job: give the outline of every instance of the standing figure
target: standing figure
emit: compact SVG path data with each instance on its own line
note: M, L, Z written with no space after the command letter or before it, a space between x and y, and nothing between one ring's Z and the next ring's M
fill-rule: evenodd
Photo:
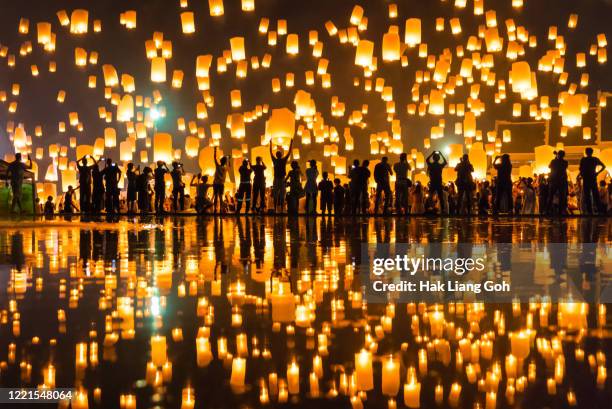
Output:
M318 189L321 193L320 200L320 209L322 214L325 215L326 209L330 216L332 213L332 205L334 197L333 193L334 191L334 186L332 182L329 178L327 170L322 173L322 179L318 185Z
M152 169L148 166L143 169L142 173L138 174L136 178L135 187L137 194L138 207L141 214L149 213L150 209L150 203L151 203L149 182Z
M257 211L262 212L265 210L265 194L266 188L265 173L266 167L261 157L257 155L256 160L256 164L251 166L254 174L253 180L252 201L252 211L255 212ZM257 205L259 201L259 207Z
M458 209L459 215L462 211L462 207L465 202L465 213L470 216L472 212L472 197L474 188L474 184L472 176L474 169L467 154L464 154L454 169L457 173L456 184L458 192Z
M101 212L104 207L105 200L103 174L99 167L98 161L92 157L94 161L91 170L93 188L92 195L92 200L91 209L93 213L97 214L101 213Z
M106 192L106 212L113 214L119 211L119 191L118 184L121 178L122 173L117 164L113 162L111 158L106 158L106 167L102 171L102 175L104 179Z
M567 175L568 162L564 159L565 153L562 149L555 153L555 158L550 162L549 167L550 171L549 180L548 198L546 210L550 213L553 208L553 204L556 194L558 201L558 214L567 215L568 191L569 189Z
M370 202L368 190L369 180L371 173L369 169L369 160L364 160L361 165L359 169L358 186L358 191L362 214L367 214L370 206Z
M440 151L433 151L426 159L427 167L427 171L430 180L429 185L429 195L433 196L434 192L437 195L440 206L441 214L446 213L446 204L444 200L444 196L442 180L442 169L447 166L447 161Z
M244 159L239 169L240 182L236 196L237 202L236 213L239 214L240 213L243 202L246 202L245 209L246 213L248 213L250 209L251 201L251 193L252 189L251 180L251 175L253 172L253 170L249 163L248 159Z
M170 171L166 163L161 160L157 162L157 166L154 172L154 180L155 202L155 211L158 215L164 213L164 207L166 192L165 179L165 175L170 172Z
M284 208L284 203L286 192L286 167L293 143L292 139L285 157L280 149L273 156L272 146L272 142L270 141L269 149L273 164L274 175L273 180L273 186L272 190L274 201L274 212L278 211L282 212Z
M388 162L388 157L382 157L381 162L377 163L374 169L374 177L376 184L376 194L375 199L374 214L378 214L378 209L380 202L381 196L384 192L384 197L383 214L388 214L388 209L391 203L391 198L390 177L393 173Z
M80 204L80 210L85 213L92 211L92 170L95 165L91 165L91 166L87 164L87 159L90 155L84 155L77 163L77 168L79 176Z
M185 184L182 179L182 178L185 173L182 163L176 162L172 162L172 171L170 172L172 180L173 186L172 192L173 208L173 212L184 211Z
M316 213L316 206L318 190L317 187L317 180L319 173L316 162L315 160L309 160L309 167L306 171L306 178L305 191L306 199L305 208L306 214L312 214Z
M512 182L511 178L512 168L512 164L510 160L510 157L507 153L494 158L493 165L497 172L497 180L495 194L494 198L493 213L497 215L502 208L507 212L512 213L513 209Z
M135 167L133 163L129 162L127 166L126 174L127 182L127 210L129 214L135 212L137 199L137 180L139 167Z
M293 215L297 215L299 208L299 199L304 195L304 191L301 183L301 179L302 175L298 162L294 160L291 163L291 169L287 175L285 182L289 181L288 206L288 214Z
M606 212L603 207L597 185L597 176L606 169L606 168L599 158L593 156L593 150L590 146L585 149L585 157L581 158L579 168L580 175L582 179L582 200L584 204L583 208L586 214L592 215L596 209L598 214L605 214ZM595 202L595 209L593 207L593 199Z
M339 178L335 178L334 181L333 199L334 201L334 215L339 216L345 213L346 199L346 189L343 187Z
M224 200L224 187L228 172L228 157L224 156L218 161L217 154L217 148L215 145L214 151L215 171L213 181L213 212L217 212L217 205L219 208L219 212L222 212L223 208L222 204Z
M202 175L199 173L193 176L190 185L196 187L196 199L195 208L198 214L204 214L208 209L212 207L212 203L208 197L208 189L213 186L208 183L208 175ZM196 181L196 183L193 182Z
M359 187L361 175L360 164L359 160L355 159L351 168L348 175L349 181L348 187L348 192L345 192L347 200L351 201L350 202L351 209L350 214L356 215L360 208L360 189Z
M22 157L21 153L15 153L15 160L8 165L7 172L7 177L10 181L10 185L12 194L11 212L15 212L15 207L19 206L19 214L22 210L22 203L21 205L23 183L25 175L25 171L32 168L32 160L28 154L28 164L21 163Z
M395 163L393 167L396 175L395 188L395 210L397 214L402 214L408 215L409 211L409 202L408 193L411 182L408 178L408 173L410 170L410 166L408 162L406 153L400 153L399 162Z

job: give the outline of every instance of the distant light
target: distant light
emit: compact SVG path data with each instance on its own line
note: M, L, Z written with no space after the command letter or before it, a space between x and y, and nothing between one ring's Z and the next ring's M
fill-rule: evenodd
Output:
M451 153L451 150L449 146L446 146L444 149L444 153L448 155Z
M160 118L160 113L156 108L152 108L150 111L150 115L151 117L154 121Z

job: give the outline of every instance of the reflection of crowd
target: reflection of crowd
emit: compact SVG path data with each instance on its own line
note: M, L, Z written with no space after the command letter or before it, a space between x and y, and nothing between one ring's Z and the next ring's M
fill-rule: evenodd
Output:
M580 162L578 178L572 182L568 177L568 164L563 151L556 152L548 174L512 180L512 164L508 154L495 157L492 164L492 179L480 181L473 178L474 168L465 154L455 167L456 179L452 182L443 182L442 173L448 163L442 152L434 151L425 160L429 180L427 184L409 179L411 168L405 152L393 166L385 156L370 170L370 162L355 160L349 170L346 183L324 171L320 172L316 161L310 160L304 172L296 160L289 162L289 153L274 152L270 144L273 178L270 188L266 183L266 166L260 156L252 165L246 158L238 169L238 178L235 192L224 191L231 160L227 157L218 158L216 148L214 152L215 169L213 177L200 174L194 175L188 184L195 190L195 199L186 193L185 172L181 163L173 162L170 167L164 162L157 162L155 169L128 164L126 168L126 184L125 195L120 192L121 169L110 159L106 159L104 168L100 169L96 159L85 157L78 161L79 184L77 188L70 187L60 200L56 209L50 197L44 205L39 202L38 211L48 214L58 211L69 213L80 211L86 213L100 213L104 208L107 213L157 213L191 211L199 213L266 213L348 215L366 215L379 214L472 215L505 214L526 215L609 214L612 210L612 183L597 178L606 166L594 156L592 148L587 148ZM75 202L76 189L80 189L80 207ZM168 174L172 188L167 189L166 182Z

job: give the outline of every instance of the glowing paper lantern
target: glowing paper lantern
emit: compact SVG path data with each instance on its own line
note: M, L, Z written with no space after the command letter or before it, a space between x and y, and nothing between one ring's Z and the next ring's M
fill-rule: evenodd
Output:
M366 40L360 40L357 47L356 51L355 64L361 66L368 67L372 65L372 61L374 49L374 43L370 41Z
M530 68L529 63L523 61L513 63L510 74L510 79L512 83L512 88L513 92L523 93L531 88L532 77Z
M240 61L246 59L245 52L244 37L232 37L230 41L232 60L236 61Z
M166 82L166 60L162 57L156 57L151 60L151 81L157 83L161 83Z
M47 22L40 22L38 23L37 24L37 39L38 43L44 45L48 44L51 40L51 24Z
M153 142L154 156L154 161L156 162L161 160L162 161L169 163L172 161L173 157L172 140L172 136L167 133L155 133Z
M134 104L133 97L128 94L124 95L119 104L117 110L117 120L123 122L131 121L134 116Z
M411 18L406 20L405 27L405 35L404 42L411 47L421 43L421 20L417 18Z
M209 0L209 3L210 15L214 17L217 16L222 16L224 13L224 7L223 0Z
M286 140L293 138L295 131L295 114L287 108L282 108L280 109L273 109L270 117L266 123L266 137L271 138L277 144L282 144Z
M286 43L286 50L287 54L293 55L297 55L299 52L299 39L297 34L290 34L287 36Z
M119 78L116 70L113 66L109 64L106 64L102 66L102 67L105 85L107 87L112 87L110 88L117 86L119 83Z
M199 151L199 138L195 136L187 136L185 140L185 151L187 156L192 158L197 156Z
M535 157L534 168L534 173L539 174L547 174L550 172L549 165L551 160L554 159L554 147L547 145L542 145L534 148Z
M474 168L473 177L478 180L486 179L487 167L487 154L481 142L478 142L473 144L468 154L469 155L469 159Z
M383 61L395 61L400 60L401 51L400 46L400 38L397 29L394 33L390 31L383 36L382 51Z
M70 24L70 33L77 34L83 34L87 33L88 29L88 11L81 9L76 9L71 13Z
M181 20L182 30L184 34L191 34L195 32L194 12L184 12L180 14Z

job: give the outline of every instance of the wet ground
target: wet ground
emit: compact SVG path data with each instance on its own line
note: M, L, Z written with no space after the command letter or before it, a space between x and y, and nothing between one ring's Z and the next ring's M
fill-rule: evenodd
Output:
M313 407L415 407L414 392L421 407L609 407L612 391L607 375L612 350L609 309L596 298L587 304L527 303L447 303L443 304L369 303L363 296L359 271L362 243L499 243L534 244L534 257L545 261L549 276L563 284L571 266L579 270L580 286L596 288L610 279L608 245L612 238L612 221L605 218L549 219L413 219L379 218L355 219L262 217L150 218L108 220L0 221L0 387L36 386L75 387L88 407L191 408L255 407L284 404ZM575 250L550 254L545 245L553 243L599 243L603 249L587 261ZM517 333L528 338L526 353L512 342Z

